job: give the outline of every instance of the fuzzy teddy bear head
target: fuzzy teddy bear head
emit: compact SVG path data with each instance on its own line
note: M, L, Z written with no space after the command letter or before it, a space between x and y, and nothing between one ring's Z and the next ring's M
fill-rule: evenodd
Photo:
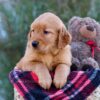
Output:
M82 41L80 42L94 41L99 48L100 46L100 24L93 19L89 17L82 18L78 17L72 17L69 22L68 25L68 29L70 33L71 33L73 38L72 37L72 41L77 42Z

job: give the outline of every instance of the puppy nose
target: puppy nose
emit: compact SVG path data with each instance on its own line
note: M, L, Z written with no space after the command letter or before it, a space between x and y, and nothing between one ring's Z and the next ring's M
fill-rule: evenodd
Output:
M87 30L92 31L94 31L94 28L91 26L87 26Z
M37 41L33 41L32 44L32 46L36 48L39 44L39 42Z

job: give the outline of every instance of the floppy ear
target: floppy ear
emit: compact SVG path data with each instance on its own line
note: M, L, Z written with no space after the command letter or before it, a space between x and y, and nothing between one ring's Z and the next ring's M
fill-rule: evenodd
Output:
M70 34L67 30L65 26L64 26L59 30L58 43L58 48L61 48L59 49L63 48L68 44L70 44L72 38Z

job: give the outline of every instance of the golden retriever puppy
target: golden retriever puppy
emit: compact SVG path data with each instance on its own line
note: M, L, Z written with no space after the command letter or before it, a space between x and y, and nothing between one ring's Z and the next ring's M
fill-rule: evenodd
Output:
M67 80L67 76L69 75L70 71L71 61L72 57L70 48L71 36L67 30L65 26L61 20L55 15L49 12L48 12L41 15L37 18L35 19L31 25L30 30L28 34L28 40L26 49L24 57L17 63L16 68L18 68L24 71L32 71L36 73L38 77L39 81L39 85L45 89L49 89L52 83L53 82L55 84L56 88L62 88L65 84ZM55 68L55 73L53 81L52 81L52 79L49 72L50 71L54 70Z

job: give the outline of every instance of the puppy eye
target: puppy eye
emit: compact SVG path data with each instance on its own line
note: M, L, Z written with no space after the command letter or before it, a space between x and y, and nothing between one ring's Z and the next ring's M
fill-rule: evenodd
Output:
M50 32L48 31L44 31L44 34L48 34Z
M33 32L34 32L34 30L30 31Z

